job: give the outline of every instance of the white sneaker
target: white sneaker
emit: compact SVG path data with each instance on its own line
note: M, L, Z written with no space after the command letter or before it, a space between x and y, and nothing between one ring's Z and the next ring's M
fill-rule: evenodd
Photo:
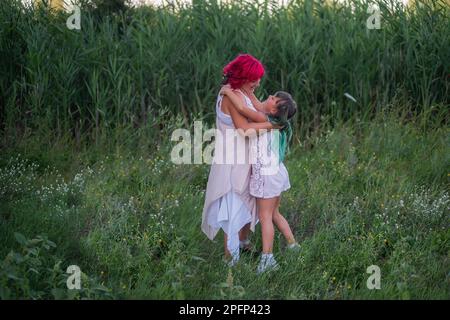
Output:
M239 243L240 241L239 245L240 249L244 249L251 245L251 243L249 239L245 239L247 240L240 240Z
M239 246L241 251L242 250L244 252L251 252L253 251L253 247L251 242L247 238L247 240L242 241L241 240Z
M273 255L274 254L262 254L260 262L257 268L257 274L260 274L267 271L280 269L279 268L279 266Z

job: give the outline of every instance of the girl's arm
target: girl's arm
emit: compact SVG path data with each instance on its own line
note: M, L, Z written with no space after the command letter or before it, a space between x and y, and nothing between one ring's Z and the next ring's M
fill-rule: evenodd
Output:
M253 136L257 133L262 133L266 132L271 129L278 128L271 123L267 121L262 123L248 122L247 118L243 115L239 113L235 106L233 104L228 96L224 96L222 102L222 106L229 111L230 115L235 126L239 133L245 136Z
M254 107L259 111L264 113L264 109L261 102L260 103L259 99L255 96L253 91L245 91L245 93L250 99Z
M227 96L235 107L238 112L247 118L255 122L267 122L267 117L264 113L257 111L251 110L250 108L246 107L242 97L238 93L233 91L232 89L227 87L223 87L220 92L221 93L225 96Z

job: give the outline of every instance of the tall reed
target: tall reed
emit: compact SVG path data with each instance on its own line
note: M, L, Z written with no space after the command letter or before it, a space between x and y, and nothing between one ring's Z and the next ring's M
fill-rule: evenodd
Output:
M444 0L418 1L405 8L386 0L377 1L381 11L381 29L370 30L366 28L368 1L348 1L349 5L330 1L291 1L288 6L281 7L272 0L259 4L252 1L221 3L214 0L197 0L191 5L175 2L162 8L148 7L129 8L118 12L99 13L92 5L83 5L81 9L81 30L70 30L65 26L68 14L43 7L26 7L18 0L3 0L0 9L0 122L4 141L15 136L42 131L55 136L71 133L77 139L94 139L101 135L120 132L117 128L145 128L147 134L157 133L168 125L173 117L182 117L186 126L194 119L205 119L212 122L214 115L214 101L220 85L222 67L240 52L247 52L257 57L266 65L267 73L257 94L262 98L279 89L291 92L300 107L297 125L303 135L324 125L356 117L369 120L380 108L407 108L412 113L446 110L449 106L450 38L450 9ZM344 92L354 97L356 102L345 98Z

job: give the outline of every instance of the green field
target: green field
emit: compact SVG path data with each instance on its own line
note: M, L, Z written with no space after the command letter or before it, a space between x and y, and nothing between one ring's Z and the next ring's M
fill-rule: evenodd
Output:
M64 24L68 14L41 9L24 9L18 1L6 0L0 8L0 252L0 299L149 299L450 299L450 132L449 128L450 8L444 1L426 1L403 10L389 10L380 1L383 17L381 30L366 30L367 4L355 0L355 9L309 1L295 1L287 8L270 9L250 4L217 5L214 1L195 1L193 6L125 9L82 7L82 30L68 30ZM251 237L258 252L244 255L237 266L230 270L223 261L223 234L211 241L199 230L209 165L174 165L170 160L171 134L175 128L192 129L193 121L202 120L206 126L214 125L214 105L223 66L240 52L248 52L262 60L268 70L257 93L261 98L279 89L291 92L299 106L294 140L285 163L290 175L291 189L282 196L281 208L303 249L297 253L287 252L285 240L276 232L274 253L282 268L278 271L258 276L256 272L261 246L260 225ZM80 290L68 290L66 268L77 264L83 273ZM381 267L381 290L369 290L366 285L371 264ZM344 97L345 92L356 98L356 103Z

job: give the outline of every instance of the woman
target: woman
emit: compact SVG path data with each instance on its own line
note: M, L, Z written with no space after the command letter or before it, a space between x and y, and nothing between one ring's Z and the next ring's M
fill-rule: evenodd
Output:
M236 154L236 146L241 143L246 146L244 153L248 153L248 142L244 137L261 129L266 130L276 128L267 119L263 113L257 111L248 97L241 92L252 92L259 84L264 72L263 64L252 56L247 54L241 54L227 65L223 70L225 78L224 84L228 84L234 89L239 91L245 101L246 108L240 108L232 103L229 97L219 94L216 103L216 127L224 141L219 145L216 139L214 159L212 163L208 180L202 217L202 230L212 241L220 228L225 232L225 256L227 260L231 258L230 265L234 265L239 259L239 247L244 248L249 245L248 237L250 229L254 231L258 220L256 212L256 202L249 192L249 183L251 171L251 165L249 161L239 165L236 160L226 164L222 157L228 153ZM242 129L242 136L238 135L240 142L234 143L234 135L231 140L227 140L226 130ZM249 122L249 119L258 122Z

